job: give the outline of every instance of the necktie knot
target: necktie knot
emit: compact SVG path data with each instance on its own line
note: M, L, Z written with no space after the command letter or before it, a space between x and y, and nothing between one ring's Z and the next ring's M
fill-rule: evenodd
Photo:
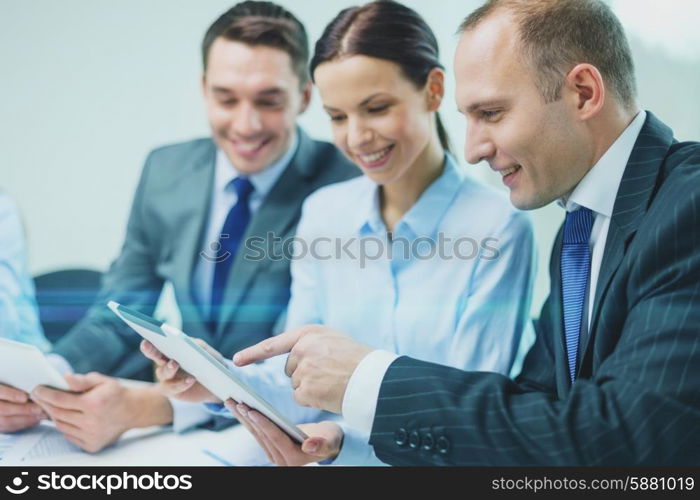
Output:
M571 212L567 212L564 228L563 244L588 244L592 230L593 220L592 210L582 207L577 210Z
M247 177L240 176L235 178L231 182L231 184L235 190L239 199L243 200L247 200L254 190L254 187L250 181Z

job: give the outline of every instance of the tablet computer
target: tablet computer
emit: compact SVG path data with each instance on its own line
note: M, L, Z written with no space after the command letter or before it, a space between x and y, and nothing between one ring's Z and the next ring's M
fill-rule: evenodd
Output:
M231 398L260 412L276 424L299 444L307 438L306 434L288 420L262 397L256 393L243 382L223 363L204 349L190 337L180 330L111 300L107 306L142 337L150 342L166 356L177 361L179 365L212 393L223 401Z
M36 346L6 339L0 338L0 383L17 388L27 393L31 393L34 388L40 385L44 385L57 389L68 391L69 387L66 381L40 350Z

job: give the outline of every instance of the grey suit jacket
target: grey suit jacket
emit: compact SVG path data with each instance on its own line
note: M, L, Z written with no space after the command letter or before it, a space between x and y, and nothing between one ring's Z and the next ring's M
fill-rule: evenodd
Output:
M465 372L404 357L394 362L383 379L371 439L379 459L397 465L700 465L700 252L700 143L676 143L671 130L649 112L627 165L616 198L594 301L589 335L581 339L577 380L570 384L565 347L560 268L561 230L554 247L550 268L551 292L539 318L536 341L526 358L521 375L514 381L497 374Z
M147 158L132 207L122 251L105 276L100 296L85 318L55 345L55 352L67 359L76 372L97 371L115 376L146 379L153 378L149 361L138 352L140 337L118 319L106 306L107 301L114 300L149 314L153 312L165 281L172 282L186 334L204 339L226 356L269 337L290 299L289 259L274 260L269 254L260 259L262 245L241 245L232 266L222 309L215 333L209 330L200 305L196 303L192 293L192 274L203 245L213 187L216 147L209 138L164 147L153 151ZM312 140L299 129L299 145L295 155L252 218L244 238L266 238L269 232L282 239L293 237L304 199L317 188L358 175L359 171L331 144Z

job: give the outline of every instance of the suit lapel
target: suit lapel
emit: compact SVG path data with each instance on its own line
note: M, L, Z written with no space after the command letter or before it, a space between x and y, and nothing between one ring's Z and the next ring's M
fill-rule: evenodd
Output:
M178 281L176 289L187 290L187 304L178 304L184 317L197 317L202 322L206 322L206 317L203 313L193 294L192 279L195 265L200 257L201 247L209 216L214 179L216 150L212 142L210 146L197 163L191 174L182 184L186 191L183 195L178 197L178 203L185 205L184 213L191 214L190 220L184 221L176 244L181 246L181 251L177 252L178 256L175 269L180 271L175 273L174 279Z
M648 111L647 118L636 141L628 162L616 197L595 293L590 328L591 335L586 336L586 341L581 350L579 366L583 364L584 358L587 354L599 320L601 306L609 289L612 280L623 258L629 243L636 233L649 205L656 186L661 166L673 141L673 132Z
M258 272L271 263L269 256L260 259L260 249L268 249L270 233L274 236L283 236L295 222L302 202L309 190L309 178L314 170L312 164L314 148L313 141L300 129L296 129L299 136L299 146L290 163L270 191L250 222L229 274L220 315L217 322L217 335L222 335L251 286ZM247 242L260 242L248 248Z

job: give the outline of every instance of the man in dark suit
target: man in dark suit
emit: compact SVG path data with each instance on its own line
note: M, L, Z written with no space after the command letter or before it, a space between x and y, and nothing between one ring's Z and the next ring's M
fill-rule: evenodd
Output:
M268 2L241 2L222 15L207 31L202 46L204 69L202 87L213 137L159 148L148 156L133 203L123 249L105 277L100 297L85 319L75 326L55 347L53 359L79 373L101 372L68 378L75 395L41 388L32 397L73 443L94 452L119 437L126 429L173 422L178 430L212 417L205 413L170 402L155 387L125 388L113 377L152 378L152 365L139 353L139 337L105 306L112 299L152 315L165 282L172 283L185 331L208 342L222 352L231 354L272 335L287 305L290 293L289 259L283 258L279 243L293 236L304 198L319 187L355 176L358 172L333 145L310 139L295 123L310 101L311 85L308 75L308 41L303 25L287 10ZM13 409L0 403L0 420Z
M700 464L700 239L700 143L677 143L671 130L652 114L637 109L632 59L622 26L607 6L599 0L493 0L470 15L463 24L455 61L458 106L468 121L466 155L471 164L483 160L501 174L516 207L531 210L557 200L568 214L553 248L550 268L551 290L537 323L537 337L516 380L496 374L466 372L370 349L324 327L312 326L289 332L238 353L233 361L240 365L291 350L287 365L298 403L342 413L347 422L366 432L380 460L397 465L537 465ZM332 440L312 436L300 450L259 414L242 407L239 416L277 457L289 462L305 451L316 459L333 455Z

